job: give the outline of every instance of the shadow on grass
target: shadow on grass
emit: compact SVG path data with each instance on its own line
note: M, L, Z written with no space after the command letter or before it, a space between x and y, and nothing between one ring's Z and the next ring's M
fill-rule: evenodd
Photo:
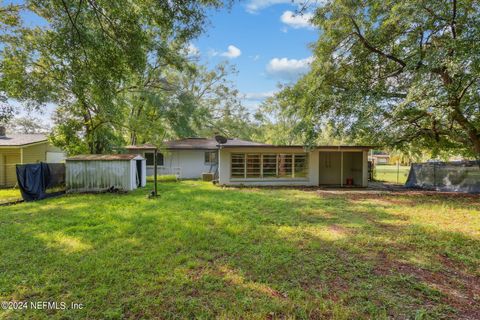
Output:
M369 199L352 199L344 197L319 197L315 192L286 189L221 189L199 182L160 185L160 199L146 199L147 188L127 195L73 195L40 203L24 204L8 211L0 211L0 247L2 251L0 284L2 300L64 300L86 303L86 310L35 312L36 316L108 318L145 318L238 317L365 318L411 317L424 312L434 317L456 315L475 315L473 291L478 283L478 274L473 273L480 259L478 251L480 240L454 232L436 231L411 222L408 214L391 213L387 207L369 203ZM20 315L11 311L7 317Z

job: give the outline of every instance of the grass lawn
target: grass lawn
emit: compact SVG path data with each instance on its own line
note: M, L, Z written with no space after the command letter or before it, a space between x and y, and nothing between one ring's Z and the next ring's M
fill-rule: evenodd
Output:
M21 199L22 198L20 192L21 191L17 188L8 188L4 189L0 189L0 204L3 203L9 202Z
M376 165L374 175L375 180L387 182L392 183L397 183L397 165ZM410 166L399 166L398 175L398 184L405 184L409 174Z
M413 193L380 195L363 193L335 194L309 189L232 189L216 187L203 182L160 183L160 199L147 199L148 188L126 194L72 195L0 208L0 301L52 301L85 304L83 310L0 310L0 319L87 318L94 319L205 318L274 318L397 319L480 318L480 198Z

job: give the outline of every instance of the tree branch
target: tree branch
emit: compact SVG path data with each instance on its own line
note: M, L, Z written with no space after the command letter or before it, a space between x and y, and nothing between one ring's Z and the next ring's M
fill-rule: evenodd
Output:
M406 63L401 59L391 54L387 53L386 53L375 47L363 36L360 29L358 25L353 18L354 17L350 17L351 20L356 30L355 34L356 34L365 47L372 52L376 53L388 59L396 62L402 66L402 70L406 65Z

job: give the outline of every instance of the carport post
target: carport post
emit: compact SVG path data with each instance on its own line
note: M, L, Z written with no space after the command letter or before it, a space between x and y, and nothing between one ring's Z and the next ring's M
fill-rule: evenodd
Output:
M343 187L343 151L339 152L341 153L341 161L340 176L341 180L340 182L340 186Z
M155 148L154 157L154 195L156 198L157 194L157 148Z

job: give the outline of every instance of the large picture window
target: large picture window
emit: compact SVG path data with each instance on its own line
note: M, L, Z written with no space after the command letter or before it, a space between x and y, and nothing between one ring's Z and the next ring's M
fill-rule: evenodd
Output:
M231 178L261 178L265 179L274 178L306 178L308 175L308 156L306 153L296 154L267 154L235 153L231 155Z

